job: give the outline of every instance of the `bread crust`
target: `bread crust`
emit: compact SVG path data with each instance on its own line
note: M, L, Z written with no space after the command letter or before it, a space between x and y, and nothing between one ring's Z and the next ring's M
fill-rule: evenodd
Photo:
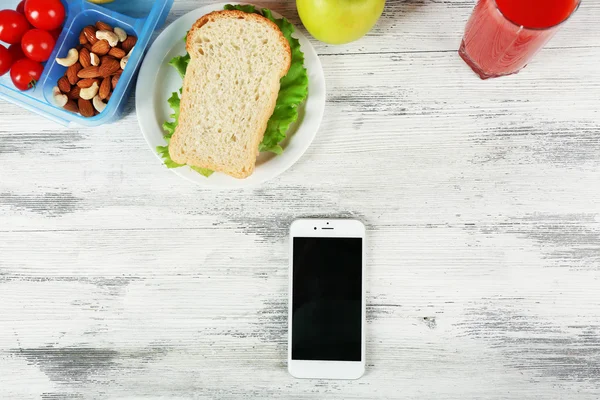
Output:
M192 109L188 109L188 102L183 99L187 91L183 90L180 114L180 122L171 140L171 145L169 148L170 154L173 160L178 163L212 170L225 173L233 177L241 179L249 177L255 171L256 159L259 154L258 146L262 142L267 125L276 105L279 89L279 84L276 93L272 93L270 105L262 111L260 118L261 124L259 127L260 132L253 134L254 141L252 144L255 150L250 156L252 157L244 161L245 167L241 170L236 170L230 169L225 166L212 163L206 159L194 157L181 157L175 150L182 146L178 140L183 133L182 123L185 119L187 114L195 111ZM286 56L281 69L280 79L287 74L291 65L291 49L289 43L277 25L268 19L260 15L247 13L236 10L224 10L210 13L200 18L192 27L188 34L188 38L186 44L186 48L191 57L194 58L193 39L195 34L205 25L210 22L214 22L220 19L251 19L265 25L274 30L278 34L280 43L284 47Z
M222 10L220 11L215 11L205 15L196 21L188 33L188 39L186 42L186 50L191 54L193 50L191 46L193 45L191 39L197 30L209 22L214 22L220 19L253 19L274 29L279 35L279 39L282 45L285 47L287 55L287 64L281 77L282 79L287 73L291 65L291 48L287 40L279 28L274 22L263 16L258 14L245 12L237 10Z

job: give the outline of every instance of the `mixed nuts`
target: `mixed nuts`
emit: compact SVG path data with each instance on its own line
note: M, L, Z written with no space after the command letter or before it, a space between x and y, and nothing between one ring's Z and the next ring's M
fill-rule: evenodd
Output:
M74 113L78 113L85 117L92 117L104 111L109 100L118 83L120 77L137 42L137 37L128 35L124 29L118 27L114 28L107 23L99 21L94 26L90 25L85 27L79 35L79 46L70 50L65 58L57 58L56 62L67 68L64 76L59 79L53 91L53 95L56 105Z

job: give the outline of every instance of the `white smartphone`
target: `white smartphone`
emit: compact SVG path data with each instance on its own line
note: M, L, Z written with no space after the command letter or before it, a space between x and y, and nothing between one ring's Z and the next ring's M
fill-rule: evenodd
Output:
M288 366L289 374L298 378L339 379L359 379L365 372L365 327L366 323L365 284L365 226L358 220L304 219L294 221L290 229L290 288L289 311Z

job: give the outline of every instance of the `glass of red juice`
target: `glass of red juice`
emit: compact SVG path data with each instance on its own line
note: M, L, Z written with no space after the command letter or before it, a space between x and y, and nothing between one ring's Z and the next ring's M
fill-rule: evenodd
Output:
M509 75L519 72L552 37L563 23L573 14L580 4L580 0L479 0L467 24L459 53L465 62L483 79Z

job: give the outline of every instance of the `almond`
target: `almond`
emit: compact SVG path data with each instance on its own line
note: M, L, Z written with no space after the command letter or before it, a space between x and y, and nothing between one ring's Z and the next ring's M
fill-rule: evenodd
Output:
M92 66L87 68L80 70L77 76L82 79L96 78L101 76L99 69L100 68L96 66Z
M69 81L68 77L64 76L58 80L57 85L62 93L69 93L71 89L71 85Z
M73 113L77 113L79 112L79 108L77 104L74 100L70 99L64 107L63 107L64 109Z
M113 90L115 90L119 81L121 74L117 74L112 77L112 82L111 82Z
M99 21L97 22L96 22L95 26L98 30L102 30L113 31L113 27L105 22Z
M110 94L111 90L111 78L109 77L105 77L101 83L98 95L102 100L106 100Z
M107 103L110 101L113 91L112 93L111 91L105 100Z
M82 89L91 87L94 83L98 83L98 80L96 79L81 79L77 84L78 87L82 88Z
M115 47L109 51L108 55L113 57L117 59L121 59L126 56L126 55L125 51L119 48Z
M91 66L92 66L91 61L91 57L90 52L87 48L82 48L79 54L79 61L81 64L83 68L87 68Z
M82 31L79 36L79 41L80 45L83 45L88 43L88 41L84 32L85 31Z
M99 72L100 76L107 77L108 77L120 70L120 65L119 61L111 57L103 57L102 62L99 68Z
M98 54L96 55L102 56L106 55L110 50L111 48L109 43L105 40L100 40L95 43L92 47L92 52Z
M71 66L67 68L66 75L70 84L75 85L79 80L78 74L82 69L82 67L80 63L76 63Z
M82 46L87 49L87 50L91 52L92 48L92 45L89 43L87 43Z
M69 99L73 100L77 100L80 98L80 94L81 88L77 87L79 86L74 86L68 94Z
M123 43L122 41L121 48L126 52L124 53L129 53L134 46L136 45L137 41L137 37L133 36L128 36L126 40Z
M96 37L96 33L97 29L93 26L90 25L85 27L82 32L87 40L87 42L93 46L94 44L98 42L98 40Z
M79 99L78 102L79 111L82 116L87 118L92 117L96 114L91 101L82 99Z

